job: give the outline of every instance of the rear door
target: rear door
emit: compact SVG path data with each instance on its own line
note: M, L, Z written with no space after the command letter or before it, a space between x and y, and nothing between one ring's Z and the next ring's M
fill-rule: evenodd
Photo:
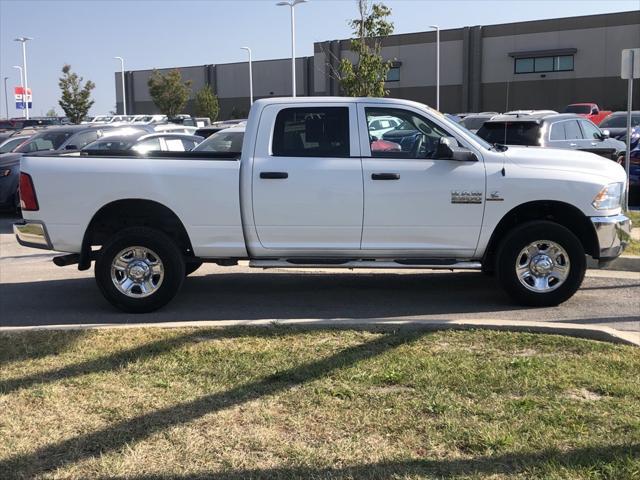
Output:
M363 202L363 186L356 111L355 104L322 104L270 104L262 110L256 142L252 175L252 200L255 228L260 245L272 255L290 255L347 251L359 249L362 230Z

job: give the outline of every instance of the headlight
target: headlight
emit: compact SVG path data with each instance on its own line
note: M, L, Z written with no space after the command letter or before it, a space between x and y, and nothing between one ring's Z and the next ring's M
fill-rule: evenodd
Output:
M597 194L592 203L595 209L600 210L607 210L619 208L622 202L623 183L613 183L606 186Z
M6 177L10 175L11 173L11 169L3 169L5 170L0 170L0 177Z

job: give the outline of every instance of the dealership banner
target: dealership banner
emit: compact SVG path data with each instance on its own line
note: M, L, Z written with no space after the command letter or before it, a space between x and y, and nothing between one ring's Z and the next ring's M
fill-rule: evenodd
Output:
M14 94L16 105L15 109L25 109L25 102L28 102L28 108L31 109L32 107L32 93L30 88L27 89L26 95L25 96L24 88L20 86L14 87Z

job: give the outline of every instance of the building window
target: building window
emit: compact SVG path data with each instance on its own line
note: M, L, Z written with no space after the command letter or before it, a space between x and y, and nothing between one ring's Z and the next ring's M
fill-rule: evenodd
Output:
M570 71L574 70L574 55L560 55L558 56L549 56L525 58L515 58L514 67L514 72L517 74L532 73L542 73L558 71Z
M400 68L398 67L391 67L387 73L386 79L385 81L389 82L393 82L401 80L400 79Z

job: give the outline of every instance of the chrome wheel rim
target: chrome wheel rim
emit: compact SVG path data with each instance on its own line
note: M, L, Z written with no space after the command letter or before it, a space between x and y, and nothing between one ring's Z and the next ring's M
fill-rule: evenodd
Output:
M141 298L149 296L155 293L160 287L164 278L164 266L159 256L153 251L145 247L137 246L122 249L114 258L111 265L111 278L113 283L120 293L132 298Z
M526 288L531 291L539 293L546 293L554 290L560 287L565 281L569 274L570 268L570 262L569 257L564 248L555 242L547 240L539 240L531 243L521 250L517 258L515 267L517 276L521 284Z

